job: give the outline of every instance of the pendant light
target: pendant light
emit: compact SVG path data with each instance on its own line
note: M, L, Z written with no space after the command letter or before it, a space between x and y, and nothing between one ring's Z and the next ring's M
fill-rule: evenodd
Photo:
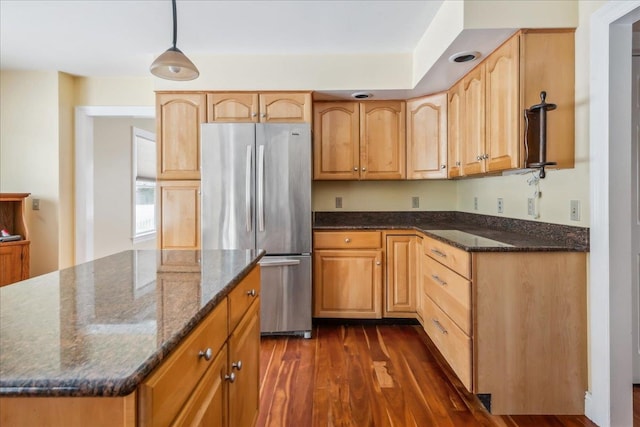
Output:
M177 23L176 0L172 0L173 12L173 45L162 54L151 64L150 69L151 73L158 77L165 79L182 81L193 80L199 76L199 72L195 65L176 47L177 29Z

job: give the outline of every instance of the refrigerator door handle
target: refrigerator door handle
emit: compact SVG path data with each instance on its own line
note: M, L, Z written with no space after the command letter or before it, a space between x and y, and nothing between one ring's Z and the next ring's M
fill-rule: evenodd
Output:
M246 152L246 160L245 183L245 199L246 221L246 229L249 233L252 229L251 202L251 185L252 153L252 147L248 144Z
M258 168L257 172L258 176L258 188L257 190L258 194L258 231L262 232L265 228L264 207L264 145L260 145L258 153Z
M260 261L259 263L261 267L265 267L286 266L291 266L298 265L300 264L300 260L294 259L280 259L282 260L266 261Z

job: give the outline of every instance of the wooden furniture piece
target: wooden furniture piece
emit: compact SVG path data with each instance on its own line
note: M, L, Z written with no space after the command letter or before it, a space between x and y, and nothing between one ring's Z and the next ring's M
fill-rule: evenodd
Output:
M10 234L22 236L22 240L14 241L0 242L0 286L2 286L29 278L30 258L30 238L25 217L25 207L26 199L31 193L0 193L0 228L6 229Z
M158 181L158 203L160 215L158 241L159 247L163 249L200 249L200 181L172 181Z
M267 92L259 93L237 92L215 92L207 94L207 122L276 122L287 123L310 122L312 113L311 92Z
M158 188L159 206L159 234L158 245L159 249L200 249L200 127L203 122L281 122L290 123L311 121L312 105L310 92L171 92L156 92Z
M251 427L255 425L259 407L259 345L260 269L255 266L249 273L196 327L144 380L133 393L120 397L0 397L0 424L20 427L43 425L81 427L89 425L99 427L170 426L192 426ZM158 273L162 276L179 273Z
M524 163L526 151L524 140L526 123L523 111L533 105L540 103L540 91L546 91L550 103L557 104L558 108L548 116L547 131L548 140L547 159L557 162L557 168L570 168L574 166L574 117L575 113L574 84L574 60L575 54L573 29L541 29L537 30L521 30L486 58L450 89L448 95L449 113L449 177L466 176L527 167ZM459 166L460 170L452 169Z
M447 93L446 92L413 99L407 101L407 145L406 149L407 171L407 179L444 179L448 178L447 167Z
M417 253L418 239L414 232L384 232L386 247L386 279L384 285L384 306L383 313L384 317L415 318L416 314L416 295L419 263L417 262L419 254Z
M314 232L314 316L334 318L382 318L382 264L383 256L381 231L329 231L327 232Z
M466 252L425 236L423 266L423 323L425 330L466 387L488 404L492 414L582 414L584 410L584 393L587 388L586 323L586 254L581 252Z
M372 101L368 102L314 102L314 180L400 180L406 177L405 163L406 151L405 125L406 117L404 101Z

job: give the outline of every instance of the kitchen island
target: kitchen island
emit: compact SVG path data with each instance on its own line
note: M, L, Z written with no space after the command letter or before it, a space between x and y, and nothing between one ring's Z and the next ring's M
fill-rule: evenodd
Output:
M127 251L0 288L0 425L93 425L164 425L186 423L198 418L228 420L230 425L250 425L257 414L259 334L259 298L260 276L258 262L265 252L252 250L152 251ZM242 406L234 401L239 392L243 398ZM219 389L220 393L209 396L209 391ZM231 386L242 389L236 393Z

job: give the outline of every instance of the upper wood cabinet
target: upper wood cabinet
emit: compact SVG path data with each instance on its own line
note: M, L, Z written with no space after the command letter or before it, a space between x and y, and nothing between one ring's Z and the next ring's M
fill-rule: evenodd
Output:
M449 154L458 149L460 153L461 172L449 170L449 177L494 172L525 167L525 155L527 151L525 144L526 125L524 110L540 102L540 92L547 91L547 102L557 104L557 109L547 114L547 160L557 162L557 168L570 168L574 166L574 117L575 111L574 54L574 30L523 30L508 40L469 73L449 91L449 144L454 144L457 138L457 147L449 147ZM450 169L454 163L449 160Z
M206 121L206 97L204 93L157 93L156 100L157 140L158 154L158 179L200 179L200 125Z
M485 138L485 101L484 78L484 66L479 66L466 75L463 80L462 87L462 100L464 104L462 126L462 144L461 149L463 175L470 175L484 172Z
M290 92L266 93L226 92L207 93L207 122L279 122L286 123L311 122L312 104L310 93Z
M362 103L352 102L314 102L314 180L355 180L360 179L383 180L404 179L406 175L405 166L405 103L401 101L375 101Z
M441 93L407 101L407 151L407 179L434 179L447 178L447 93Z
M359 113L359 104L355 102L315 102L314 107L314 137L313 141L314 157L314 179L335 180L357 180L361 176L359 171L360 165Z
M448 94L448 107L447 114L448 118L447 122L448 128L447 142L448 150L448 178L454 178L461 175L461 151L463 135L463 127L464 106L462 100L462 82L459 82L451 88Z

